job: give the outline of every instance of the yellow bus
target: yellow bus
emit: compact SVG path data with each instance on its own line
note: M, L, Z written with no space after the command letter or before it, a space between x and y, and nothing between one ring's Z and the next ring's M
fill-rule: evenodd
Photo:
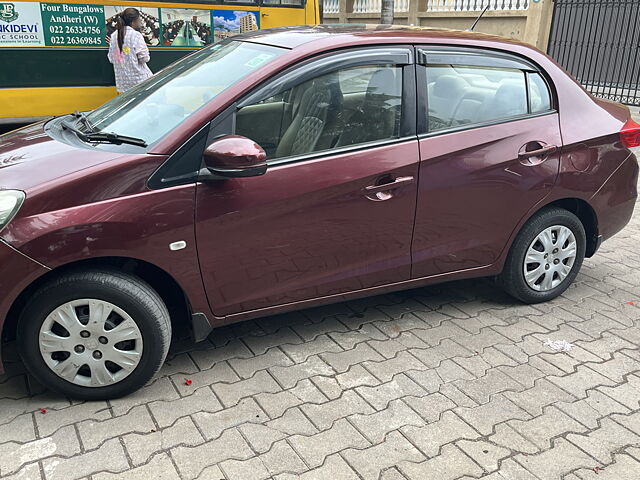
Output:
M126 7L134 7L140 10L144 25L141 30L151 52L150 69L155 72L193 50L228 37L251 30L301 24L315 24L320 22L317 0L203 0L192 3L101 0L97 3L74 0L42 2L8 1L0 0L0 117L0 123L25 123L46 117L93 109L116 95L113 69L106 57L108 46L107 39L114 30L118 16Z

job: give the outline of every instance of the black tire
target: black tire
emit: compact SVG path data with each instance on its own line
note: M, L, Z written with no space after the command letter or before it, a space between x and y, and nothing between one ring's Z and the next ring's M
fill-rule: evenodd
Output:
M534 304L549 301L561 295L571 284L575 279L583 263L586 246L586 235L584 227L579 218L569 211L556 207L549 207L539 212L529 219L518 234L510 250L502 273L498 278L498 282L507 293L527 304ZM539 234L546 229L556 225L565 226L571 230L576 240L577 248L576 257L569 273L562 283L549 291L536 291L527 284L524 273L524 263L529 247Z
M45 386L71 398L85 400L103 400L117 398L131 393L144 385L158 372L167 355L171 338L171 327L170 316L164 303L157 293L147 284L139 278L112 269L100 269L89 271L79 271L66 273L45 284L33 294L20 317L18 325L18 343L21 356L29 372ZM39 340L40 330L47 317L57 308L69 302L80 299L95 299L111 303L126 312L136 324L142 337L142 352L137 366L122 380L106 386L93 387L78 385L58 376L45 362L41 353Z

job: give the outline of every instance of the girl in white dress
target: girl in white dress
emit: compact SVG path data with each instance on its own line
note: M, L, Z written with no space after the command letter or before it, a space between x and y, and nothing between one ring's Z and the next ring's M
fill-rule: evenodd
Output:
M134 8L126 8L118 18L117 30L111 36L108 54L108 58L114 67L117 92L122 93L153 75L147 64L150 59L149 51L143 36L139 31L142 22L139 11Z

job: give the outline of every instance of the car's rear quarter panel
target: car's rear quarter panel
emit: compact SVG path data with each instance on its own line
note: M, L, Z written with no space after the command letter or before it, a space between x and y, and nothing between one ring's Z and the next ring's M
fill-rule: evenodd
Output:
M594 207L599 220L599 234L606 240L622 230L629 222L633 214L638 194L637 189L639 170L637 158L633 153L629 153L624 161L610 176L602 186L593 196L590 200L590 204Z
M560 174L558 178L558 185L554 193L553 198L568 197L580 198L585 201L593 208L597 221L597 232L605 241L626 226L632 216L637 196L638 164L636 157L621 141L620 132L631 116L628 108L622 105L589 97L592 101L584 113L583 122L565 123L562 132L564 145L562 150ZM567 103L564 108L572 113L573 106Z

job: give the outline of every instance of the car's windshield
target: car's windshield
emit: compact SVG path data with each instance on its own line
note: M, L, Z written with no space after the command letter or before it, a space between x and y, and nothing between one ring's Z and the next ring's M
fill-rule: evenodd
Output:
M287 50L276 47L235 41L225 41L203 49L183 59L133 88L120 95L86 116L95 131L103 131L143 139L149 146L174 129L187 118L223 91L244 77L254 72Z

